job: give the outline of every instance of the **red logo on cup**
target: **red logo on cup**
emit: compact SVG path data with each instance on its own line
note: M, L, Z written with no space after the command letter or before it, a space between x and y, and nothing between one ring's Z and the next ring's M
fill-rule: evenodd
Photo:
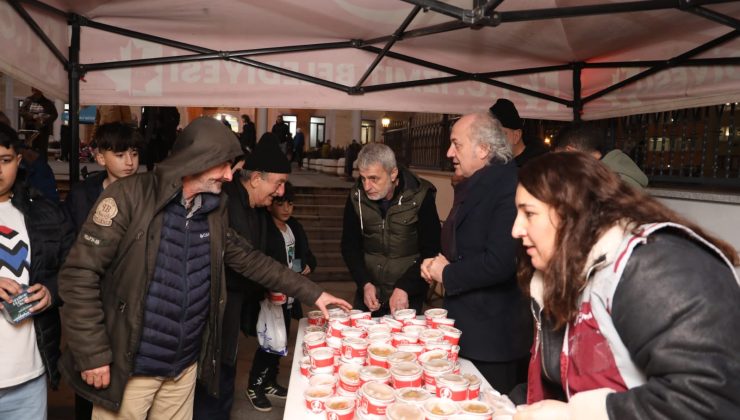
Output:
M323 402L319 400L313 400L310 402L311 410L312 412L317 414L322 412L323 410L324 412Z

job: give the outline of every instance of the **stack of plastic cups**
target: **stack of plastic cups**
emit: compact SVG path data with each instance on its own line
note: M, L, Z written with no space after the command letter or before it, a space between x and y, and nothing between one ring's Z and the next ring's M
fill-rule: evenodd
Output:
M445 374L436 378L436 396L440 398L449 399L458 402L468 400L468 395L469 381L461 375L451 374Z
M358 408L360 413L365 420L382 420L386 419L386 413L387 407L395 401L395 394L393 389L389 386L385 384L376 382L368 382L361 387L358 394L359 406Z
M433 359L422 364L425 387L428 391L434 393L436 392L436 378L445 374L452 373L453 369L453 364L447 360L441 359Z

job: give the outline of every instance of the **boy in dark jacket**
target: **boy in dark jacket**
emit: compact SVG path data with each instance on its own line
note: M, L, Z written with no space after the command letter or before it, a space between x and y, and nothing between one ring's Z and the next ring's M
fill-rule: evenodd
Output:
M106 170L88 176L83 182L77 184L72 188L65 201L64 206L73 221L75 229L78 232L98 198L104 189L117 180L137 172L139 165L139 153L143 145L143 140L138 131L129 125L117 121L99 126L93 139L96 146L95 161Z
M73 186L64 203L64 208L71 220L77 233L78 233L98 198L105 188L119 179L136 173L139 166L139 152L142 148L143 140L138 131L131 126L120 122L115 122L100 125L95 133L93 140L95 147L94 158L99 165L105 168L105 171L101 171L88 176L84 181ZM76 394L75 399L75 420L86 420L91 418L93 404Z
M44 198L35 190L29 190L17 176L21 160L20 145L16 132L7 125L0 123L0 301L6 304L25 291L28 295L24 302L31 304L30 316L12 321L0 318L0 361L0 418L32 418L45 419L47 415L47 378L51 387L55 389L59 381L57 362L59 358L60 330L57 289L57 272L74 238L72 229L60 208Z
M271 223L267 223L266 246L265 253L281 263L285 264L293 270L306 276L315 270L317 262L309 247L308 240L302 225L292 216L294 207L293 203L295 196L294 186L286 181L284 195L274 198L272 204L267 208L271 216ZM246 393L256 410L263 411L271 411L271 403L265 396L270 396L284 399L287 395L287 389L276 383L281 355L268 353L260 348L258 351L265 353L264 357L256 358L250 373L250 387ZM290 330L290 317L300 319L302 315L300 302L291 297L287 297L287 302L282 305L285 322L286 332Z

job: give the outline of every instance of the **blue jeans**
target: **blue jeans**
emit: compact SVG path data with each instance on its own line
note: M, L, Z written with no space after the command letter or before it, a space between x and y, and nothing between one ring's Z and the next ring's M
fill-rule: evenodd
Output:
M18 385L0 389L0 419L27 420L47 420L47 391L46 374L39 377Z

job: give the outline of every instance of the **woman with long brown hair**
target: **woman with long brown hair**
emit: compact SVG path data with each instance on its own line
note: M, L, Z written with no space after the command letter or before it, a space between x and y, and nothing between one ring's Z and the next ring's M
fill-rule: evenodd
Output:
M518 274L521 287L530 294L538 332L532 352L527 393L528 405L517 413L515 419L736 418L740 412L740 287L734 268L740 261L737 252L728 244L718 240L647 195L627 185L598 161L585 154L562 152L540 156L521 169L516 195L517 217L511 234L523 242Z

